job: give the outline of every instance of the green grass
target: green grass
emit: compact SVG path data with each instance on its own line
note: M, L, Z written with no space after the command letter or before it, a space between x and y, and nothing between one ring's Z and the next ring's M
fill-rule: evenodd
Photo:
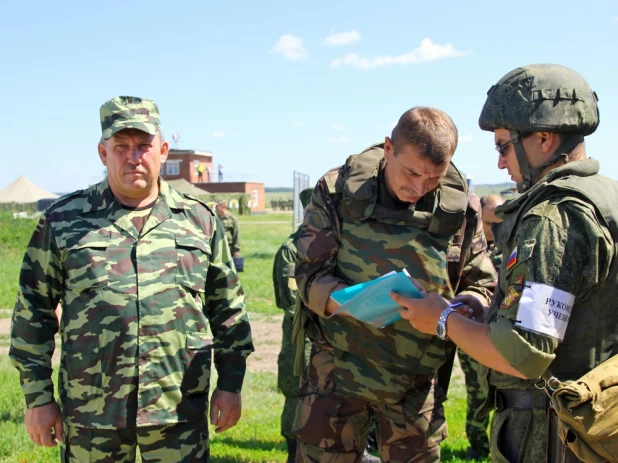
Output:
M271 373L252 374L248 372L243 390L243 415L238 425L222 434L215 434L211 428L211 451L213 463L238 463L253 462L257 463L284 462L286 458L285 442L281 436L279 422L283 399L276 387L276 376ZM0 382L2 389L0 396L0 462L47 463L58 462L59 449L38 447L30 441L23 425L24 404L17 373L4 355L0 360ZM464 432L465 408L465 390L460 377L455 377L449 393L449 399L445 404L450 437L442 444L442 462L462 462L467 443Z
M245 272L238 273L245 292L247 309L252 313L271 315L277 315L281 313L280 309L276 308L272 283L272 267L275 254L285 239L293 232L292 225L292 216L288 214L269 214L257 216L244 216L240 218L241 248L241 254L245 259ZM284 222L282 223L263 223L265 222Z
M3 212L0 217L0 308L12 308L15 302L18 278L24 253L28 242L38 220L30 219L13 219L11 213ZM5 318L10 315L7 311L0 311L0 318Z
M280 435L280 414L284 397L277 391L275 375L268 373L252 374L248 372L243 390L243 417L236 427L220 435L212 434L212 462L217 463L231 463L250 462L261 463L285 461L286 453L284 440ZM280 315L280 310L275 307L272 286L272 261L279 246L292 231L291 214L270 214L241 217L241 253L245 258L245 271L239 275L245 290L247 307L254 319L268 321L272 315ZM31 443L23 425L24 404L17 372L10 364L6 356L1 356L0 364L0 463L46 463L59 461L58 450L38 447ZM32 220L13 220L8 214L0 214L0 308L12 307L15 299L17 279L23 253L36 222ZM448 400L445 405L450 436L442 446L442 462L462 462L467 443L465 436L465 389L460 375L452 381ZM9 339L5 336L0 336L0 347L7 345ZM0 310L0 316L8 316L11 312ZM260 224L265 221L282 223ZM279 321L272 328L279 329Z

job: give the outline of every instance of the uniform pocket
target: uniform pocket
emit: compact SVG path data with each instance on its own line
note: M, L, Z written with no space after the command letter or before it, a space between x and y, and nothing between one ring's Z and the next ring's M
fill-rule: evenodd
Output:
M405 397L403 401L403 413L405 420L406 429L409 436L415 436L418 440L420 448L429 448L440 444L448 435L445 414L443 406L443 402L445 398L441 389L433 386L429 390L413 393Z
M293 429L293 433L303 442L331 453L349 452L361 449L361 444L366 438L369 427L369 412L364 406L364 402L360 400L348 399L333 393L326 392L312 386L308 383L303 383L299 390L299 397Z
M490 450L492 457L492 461L499 463L508 463L512 462L519 463L523 461L525 456L525 450L524 445L527 439L528 433L532 423L532 411L516 411L507 409L494 413L491 426L491 436L498 436L490 441Z
M67 287L71 290L78 292L90 288L102 287L108 285L109 275L109 261L108 256L109 234L104 230L97 230L86 234L78 240L78 242L66 249L66 258L65 262L66 278Z
M81 335L77 340L64 343L62 349L62 365L61 372L63 379L64 389L68 398L76 400L91 400L102 396L102 360L99 345L98 335Z
M181 236L176 236L177 264L177 268L176 283L191 289L196 292L205 292L205 282L212 251L209 243L201 237L197 235L183 235Z
M207 393L209 389L212 353L212 337L210 333L198 332L187 332L186 336L185 359L185 372L182 383L181 388L182 393L187 396Z

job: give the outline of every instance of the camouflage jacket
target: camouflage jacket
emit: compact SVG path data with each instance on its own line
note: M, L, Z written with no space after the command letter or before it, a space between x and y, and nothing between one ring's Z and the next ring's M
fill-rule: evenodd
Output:
M273 265L273 284L275 295L276 306L288 312L293 312L296 303L297 289L296 281L294 277L295 266L297 251L297 244L300 233L300 226L296 231L287 238L276 253Z
M476 196L468 194L464 179L452 165L441 185L407 210L399 210L387 191L383 175L383 148L378 144L359 155L351 156L345 165L330 171L318 181L305 217L298 245L298 256L295 274L303 304L320 317L313 318L312 326L319 325L319 330L308 328L309 336L334 351L335 375L339 390L371 400L396 403L411 387L417 375L432 376L452 352L453 346L437 337L418 332L405 319L379 330L349 317L324 318L324 311L332 290L341 285L350 285L376 278L390 271L405 268L428 290L437 291L449 299L456 294L472 294L488 305L495 284L496 274L486 252L486 244L480 219L480 202Z
M220 218L221 222L222 222L229 245L230 251L234 254L240 251L240 238L239 223L237 218L232 213L228 211L226 215Z
M574 380L618 352L618 318L615 307L618 285L616 244L618 240L618 210L615 205L618 189L616 182L598 174L598 161L589 159L569 163L552 171L520 197L495 209L504 220L497 229L496 241L504 251L505 261L502 266L495 298L490 307L488 318L490 340L513 367L532 380L521 379L479 366L479 382L501 388L534 389L534 384L547 368L561 380ZM573 300L567 303L554 304L550 298L540 298L524 292L534 284L552 288L552 299L559 291L568 293ZM532 308L532 316L543 328L556 326L565 329L562 342L556 335L543 333L526 326Z
M246 368L246 358L253 349L243 294L220 222L208 207L192 197L178 193L161 180L159 196L140 234L128 218L128 211L116 202L106 180L99 184L56 200L43 214L27 248L19 281L19 291L12 321L10 359L19 371L27 407L32 408L53 402L52 357L55 347L54 334L60 330L62 348L59 381L60 400L65 420L73 425L108 429L131 426L157 425L202 419L208 404L211 356L219 374L217 387L225 391L240 392ZM62 304L63 312L59 327L54 311L58 303Z

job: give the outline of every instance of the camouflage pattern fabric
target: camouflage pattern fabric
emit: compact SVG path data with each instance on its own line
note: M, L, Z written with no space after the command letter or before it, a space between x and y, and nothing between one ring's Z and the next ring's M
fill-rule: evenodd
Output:
M65 426L64 434L65 442L61 449L61 463L132 463L136 461L136 450L139 446L142 461L152 463L205 463L209 461L210 452L208 434L208 424L205 420L195 422L174 424L163 426L156 426L121 428L115 430L99 429Z
M595 366L618 353L618 317L614 308L618 283L615 248L618 232L615 225L618 219L615 203L618 187L615 182L598 174L598 163L591 159L569 163L551 172L522 196L496 209L497 214L505 220L497 227L496 241L507 257L517 248L516 256L509 265L503 264L499 280L499 289L490 307L488 317L490 340L511 365L529 378L539 378L547 368L562 381L577 379ZM479 383L488 391L488 399L481 412L487 412L496 405L496 390L513 389L531 391L535 405L532 410L499 409L494 415L491 432L491 451L494 461L508 461L500 436L506 433L513 442L518 442L519 461L546 461L547 433L547 406L544 392L535 388L536 379L519 379L479 365ZM527 282L542 283L574 294L575 300L563 341L516 326L520 297Z
M364 399L341 394L337 392L333 354L314 343L309 367L301 381L294 431L298 437L299 443L297 461L317 463L322 462L360 462L363 456L372 414L374 414L378 429L378 442L381 461L396 463L413 461L422 462L436 462L440 460L440 442L448 436L442 403L445 398L431 377L418 378L417 384L413 384L413 392L405 396L400 403L392 405L371 402Z
M470 444L470 448L481 457L487 457L489 453L489 440L487 430L489 423L489 416L475 418L476 410L482 406L486 399L486 394L480 386L478 382L478 362L472 358L459 348L458 355L461 367L464 373L467 396L466 431L466 435Z
M494 241L493 243L488 243L487 251L491 261L495 269L499 272L503 261L502 252L496 245Z
M504 76L487 91L487 98L479 118L479 125L482 130L491 131L500 128L522 132L530 132L545 131L588 135L594 132L599 124L599 113L596 95L582 76L576 72L564 66L552 64L537 64L519 67Z
M297 292L296 282L294 278L294 272L297 249L296 244L300 235L300 228L287 238L276 253L273 265L273 284L277 308L284 310L284 316L282 324L282 341L281 350L278 357L278 387L285 397L284 405L281 417L281 434L287 439L296 439L296 436L292 433L292 429L296 407L299 377L294 374L294 364L296 348L292 337L293 329L293 323ZM308 355L310 344L307 340L305 346Z
M130 96L118 96L104 103L100 109L100 118L103 138L108 139L113 135L118 132L125 129L137 129L152 135L157 135L160 130L159 110L156 104L153 100Z
M172 424L203 419L206 412L212 358L219 375L217 387L224 391L240 393L246 367L246 358L253 349L242 289L233 265L221 223L207 206L192 197L178 193L160 179L159 197L140 233L135 228L126 209L115 199L106 181L57 200L43 214L27 248L19 281L19 292L12 320L10 359L19 372L27 407L32 408L54 402L51 359L55 347L54 336L60 327L62 347L59 381L60 402L67 425L101 429ZM59 327L54 310L60 301L64 309Z
M225 216L220 218L224 228L226 237L229 244L230 250L233 254L240 252L240 237L239 224L238 220L235 215L228 211Z
M331 292L339 285L348 285L370 280L390 271L405 268L428 290L435 291L450 299L456 294L471 294L488 304L495 282L496 274L486 252L486 244L479 215L480 203L477 198L468 195L464 180L454 166L450 167L444 184L424 197L415 205L401 211L388 194L383 176L383 149L377 145L360 155L351 157L344 167L331 170L318 182L306 213L299 243L296 277L303 303L313 312L313 328L306 328L312 339L330 352L330 361L322 363L312 356L310 369L316 369L318 378L327 378L334 392L347 399L360 400L379 416L380 407L397 408L434 377L436 371L454 350L453 345L433 336L420 333L406 321L399 321L381 330L348 317L323 318L324 308ZM410 450L401 435L391 443L405 453ZM316 445L310 441L305 442L301 432L299 439L302 448ZM363 414L348 417L350 421L366 422ZM352 178L360 187L357 193L348 193L356 187L347 180ZM416 428L408 427L409 438L414 438ZM415 414L430 412L431 408L421 408ZM435 405L435 417L440 417L439 405ZM366 440L366 428L362 427L362 441ZM318 396L324 385L318 382ZM385 429L378 429L378 435L385 435ZM364 170L355 169L357 160ZM458 214L444 213L458 210ZM330 367L332 371L319 371ZM408 453L407 460L415 454ZM378 418L378 427L383 426ZM449 207L442 209L450 201Z

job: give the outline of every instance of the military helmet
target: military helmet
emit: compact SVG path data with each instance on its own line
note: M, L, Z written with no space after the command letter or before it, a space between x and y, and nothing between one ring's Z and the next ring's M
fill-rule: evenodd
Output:
M599 111L597 105L598 97L580 74L564 66L552 64L537 64L517 68L507 74L488 90L486 100L479 119L479 125L482 130L491 131L500 128L518 132L541 132L576 133L584 136L593 133L599 125Z

